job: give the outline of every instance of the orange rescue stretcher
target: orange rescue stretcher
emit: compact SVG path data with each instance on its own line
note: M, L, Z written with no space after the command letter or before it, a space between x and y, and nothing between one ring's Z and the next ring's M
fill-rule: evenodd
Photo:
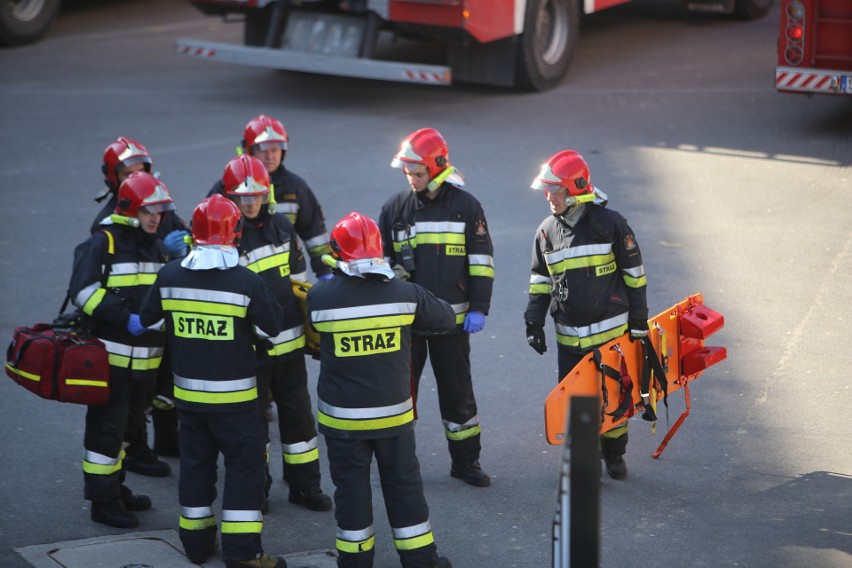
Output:
M554 445L564 442L570 398L574 396L598 396L601 402L601 433L623 426L635 412L640 412L645 420L656 422L656 403L679 389L683 389L686 402L685 410L668 432L653 457L657 459L690 412L689 383L698 378L705 369L725 359L727 355L726 348L706 346L704 340L724 326L724 317L703 304L703 295L699 293L690 296L649 320L649 335L645 341L631 340L628 333L601 346L588 354L572 369L546 398L544 409L547 442Z

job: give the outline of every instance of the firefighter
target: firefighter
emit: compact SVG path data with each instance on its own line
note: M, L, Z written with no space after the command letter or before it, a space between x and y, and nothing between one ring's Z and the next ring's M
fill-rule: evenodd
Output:
M332 256L325 261L336 266L334 279L319 282L308 291L307 306L311 325L320 333L321 368L318 384L319 428L325 437L332 479L335 485L335 512L337 523L338 567L372 568L375 552L370 470L375 455L389 522L402 567L452 567L447 559L437 555L415 449L413 397L410 389L411 329L432 333L447 333L456 327L452 307L420 286L399 280L384 259L379 226L370 218L354 211L335 224L331 237Z
M147 330L139 322L138 312L141 300L153 281L157 272L168 258L157 232L162 213L173 209L174 205L166 186L145 171L130 175L119 187L114 213L97 232L75 249L74 264L68 293L74 305L94 321L94 333L105 345L109 355L111 385L108 405L87 407L83 465L85 498L92 502L91 517L93 521L119 528L132 528L140 523L134 512L150 509L152 503L146 495L134 495L124 485L124 437L126 431L137 431L140 425L132 422L144 420L144 415L130 412L132 402L143 399L155 379L163 352L163 337L161 332Z
M246 125L240 147L237 150L238 154L246 153L259 159L264 165L270 176L272 191L269 201L274 202L274 210L284 214L293 225L303 242L309 258L312 270L318 279L331 278L331 269L322 263L321 256L329 252L329 240L322 208L315 195L305 180L285 167L284 163L289 144L289 136L282 123L273 117L262 114L250 120ZM208 194L223 193L223 188L219 179ZM307 276L305 272L290 275L295 280L307 281Z
M131 421L142 425L137 431L126 433L127 446L124 467L129 471L148 476L168 476L171 472L169 464L158 459L156 455L177 456L179 451L177 440L177 417L172 400L171 370L167 351L158 372L155 388L156 392L146 393L138 400L132 401L131 411L134 415L150 411L154 429L154 452L149 448L146 419ZM98 230L101 222L114 212L118 187L132 172L141 171L152 173L153 163L152 158L146 147L132 138L119 137L104 149L102 169L105 188L95 201L100 202L107 200L101 211L95 218L91 227L92 234ZM186 256L188 249L183 237L188 236L188 227L175 211L164 211L157 232L164 243L171 259Z
M548 311L555 319L559 381L592 349L628 332L633 340L648 335L648 310L646 296L646 281L641 253L635 235L625 219L617 212L606 208L607 196L591 184L589 166L580 154L573 150L562 150L546 161L530 187L544 192L552 213L537 228L533 242L529 300L525 313L527 343L541 355L547 350L543 327ZM628 440L627 423L601 435L601 449L606 471L611 478L622 480L628 475L624 457Z
M239 246L240 263L261 276L285 312L285 330L271 339L273 346L262 360L258 370L259 392L270 392L278 408L280 439L282 443L283 476L289 487L289 501L315 511L328 511L332 508L331 498L322 492L316 427L307 382L304 323L303 316L293 292L289 274L305 271L305 261L295 228L282 213L270 213L268 209L269 175L261 160L248 155L243 155L233 159L227 164L222 177L223 193L236 204L243 215L244 227ZM262 400L258 410L265 416L266 406ZM265 429L268 435L268 422L264 420Z
M437 130L424 127L403 139L391 165L403 170L411 189L397 194L384 204L379 220L384 244L384 255L398 277L417 283L452 305L456 315L457 328L450 335L436 335L415 331L412 340L412 389L416 399L422 372L428 355L436 378L440 410L452 462L451 475L477 487L488 487L492 480L480 468L481 429L471 376L470 353L470 334L482 331L489 309L493 284L493 248L483 210L477 199L462 189L465 181L449 162L447 143Z
M238 207L218 194L201 202L193 212L192 229L196 247L183 259L170 262L161 271L143 302L140 316L143 325L165 320L166 341L172 350L175 402L179 412L181 445L179 491L180 508L179 535L188 559L200 564L217 552L215 507L218 453L224 456L225 476L221 521L222 551L227 567L285 568L284 560L264 555L261 540L263 521L265 439L258 411L255 344L261 339L276 336L284 330L283 311L260 277L240 265L237 247L244 223Z

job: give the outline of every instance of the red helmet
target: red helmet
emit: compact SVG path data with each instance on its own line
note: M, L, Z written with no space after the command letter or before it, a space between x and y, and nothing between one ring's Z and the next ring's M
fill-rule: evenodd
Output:
M117 170L119 166L126 167L136 163L143 163L146 172L150 173L152 168L152 160L150 155L146 148L138 142L132 139L120 136L117 140L108 145L104 151L102 170L106 182L110 189L116 190L119 185L117 177Z
M242 144L245 150L250 150L252 146L268 142L277 143L281 145L282 150L286 151L288 146L289 137L282 123L274 118L261 114L248 122L245 128Z
M229 161L223 173L222 180L225 195L233 200L243 196L263 196L264 203L268 200L270 184L269 174L261 161L254 157L244 154Z
M449 166L448 146L445 140L439 132L432 128L423 128L407 136L402 142L398 151L394 156L391 166L399 169L409 164L421 164L427 166L430 179L433 179Z
M347 262L363 259L383 258L383 249L381 236L379 228L374 220L358 212L351 212L340 220L334 227L331 233L330 243L333 251L340 260Z
M218 194L215 194L203 200L196 208L193 213L191 227L194 240L198 245L215 245L238 246L243 226L242 215L238 207L230 200Z
M587 195L594 195L595 188L590 182L590 173L589 166L580 154L573 150L563 150L554 155L543 164L537 177L533 180L531 188L551 192L558 191L560 187L566 188L569 198L574 198L572 202L583 201L588 201L592 199L580 197Z
M176 209L174 203L166 186L159 180L147 172L133 172L119 187L115 214L135 219L140 209L144 207L151 213L159 213Z

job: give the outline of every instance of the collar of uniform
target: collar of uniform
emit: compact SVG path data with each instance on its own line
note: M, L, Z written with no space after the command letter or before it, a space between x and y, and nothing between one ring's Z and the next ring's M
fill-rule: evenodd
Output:
M213 269L226 270L234 267L239 264L239 253L237 247L232 246L210 245L197 245L181 262L181 266L190 270L208 270Z

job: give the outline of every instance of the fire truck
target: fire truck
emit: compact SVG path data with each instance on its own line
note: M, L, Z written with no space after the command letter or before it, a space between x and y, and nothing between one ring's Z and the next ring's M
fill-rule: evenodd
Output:
M566 75L578 38L581 16L624 3L630 0L188 0L205 14L223 17L227 21L244 21L243 45L188 39L177 40L177 54L201 59L293 71L448 86L454 81L514 88L530 91L544 90L559 84ZM765 16L773 0L684 0L689 10L732 14L749 19ZM438 42L445 50L439 64L418 62L410 58L387 56L382 37Z
M783 93L817 94L852 95L852 0L783 0L781 8L780 28L777 48L776 89Z

